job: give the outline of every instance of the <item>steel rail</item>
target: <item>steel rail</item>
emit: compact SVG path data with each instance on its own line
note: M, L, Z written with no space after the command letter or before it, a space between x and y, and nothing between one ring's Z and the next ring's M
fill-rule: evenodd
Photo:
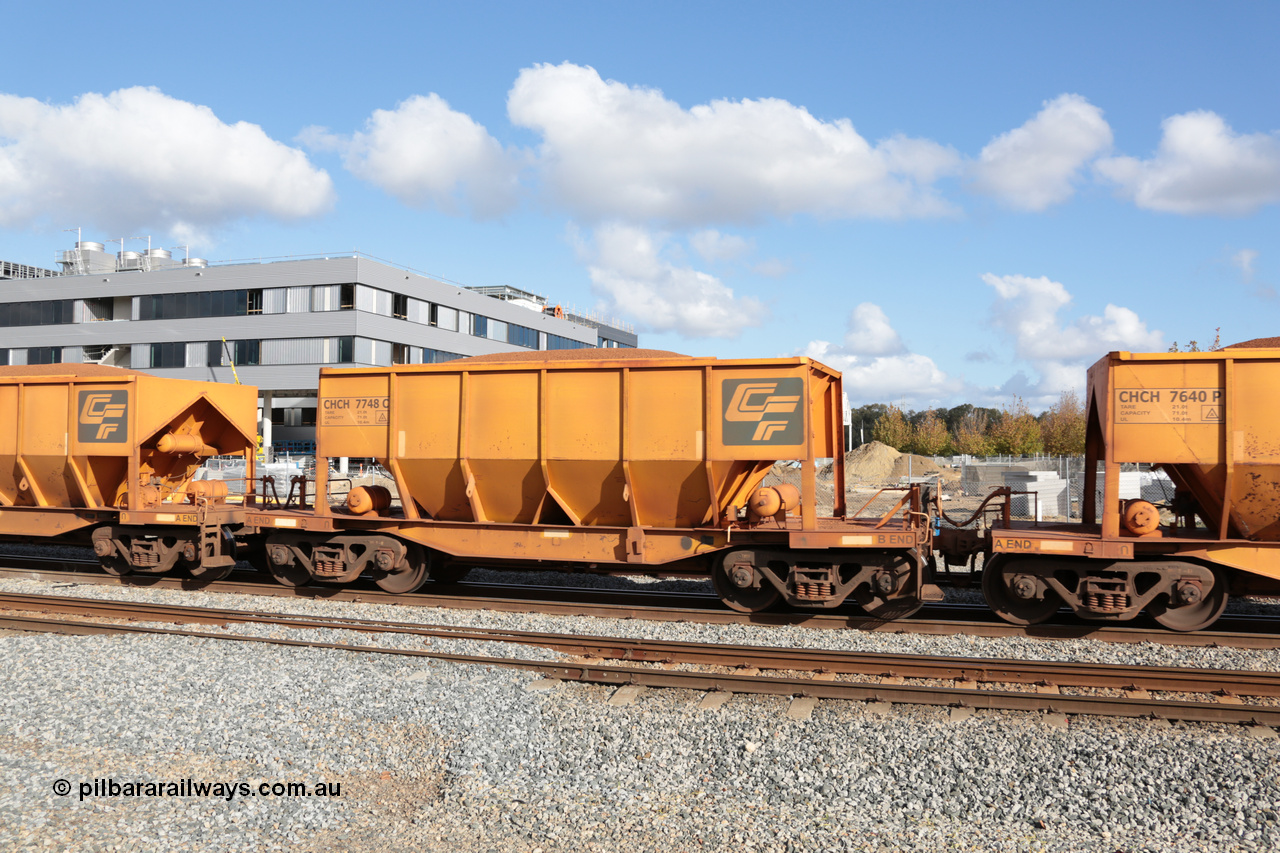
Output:
M893 633L982 637L1024 637L1036 639L1091 639L1109 643L1159 643L1163 646L1199 647L1208 646L1255 649L1280 648L1280 620L1259 616L1225 616L1215 628L1190 634L1139 625L1114 625L1078 620L1028 626L1012 625L1000 620L986 607L961 603L933 603L909 619L885 621L856 612L798 611L743 613L727 609L714 594L678 593L661 590L623 590L494 583L447 584L446 592L388 593L370 583L330 587L320 584L289 588L264 575L243 571L252 580L234 579L207 581L176 575L109 575L96 562L56 558L0 556L0 560L25 563L28 567L0 567L0 577L121 585L125 587L196 590L257 596L312 598L466 610L545 613L561 616L596 616L612 619L702 622L715 625L801 626L827 630L887 631ZM89 571L69 571L49 566L83 566ZM1269 630L1248 630L1258 626Z
M235 594L264 595L411 606L575 616L718 624L744 624L760 626L783 626L945 636L1024 637L1039 639L1084 639L1121 643L1155 642L1164 645L1192 647L1212 646L1262 650L1280 648L1280 634L1245 631L1210 631L1182 634L1160 629L1088 623L1015 626L1008 623L950 618L925 619L918 616L903 620L887 621L845 613L770 612L746 614L720 607L714 609L580 601L557 601L456 594L460 585L449 586L450 593L391 594L376 588L325 587L321 586L285 587L266 577L253 583L241 580L203 581L177 576L136 574L119 577L100 572L70 572L65 570L0 568L0 579L7 578L145 588L180 589ZM987 609L969 605L946 605L946 611L991 617ZM546 594L573 595L574 588L540 587ZM643 593L599 591L617 597L636 597ZM485 591L505 591L502 584L489 584ZM1244 619L1246 625L1256 621L1274 625L1270 620ZM511 591L528 592L526 587L510 586ZM936 612L945 608L935 605L923 612ZM686 593L664 593L678 598Z
M1142 717L1269 726L1280 726L1280 707L1124 697L1053 694L883 683L840 682L735 673L730 674L542 661L336 643L100 623L8 616L0 617L0 628L77 635L154 635L405 656L457 663L527 670L561 680L616 685L631 685L713 691L958 707L978 709L1031 711L1123 717Z
M864 675L894 678L937 679L983 683L1008 683L1257 696L1280 697L1280 673L1253 671L940 656L928 656L640 639L343 618L309 616L179 605L110 601L57 596L0 593L0 609L131 620L213 624L241 623L315 629L338 629L374 633L399 633L434 638L505 642L537 646L580 656L621 660Z

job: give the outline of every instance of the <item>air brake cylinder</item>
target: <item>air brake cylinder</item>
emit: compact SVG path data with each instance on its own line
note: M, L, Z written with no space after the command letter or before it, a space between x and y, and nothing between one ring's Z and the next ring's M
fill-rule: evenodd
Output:
M170 433L161 437L155 446L159 452L170 454L192 454L204 457L215 456L219 453L218 449L204 443L198 435L192 435L188 434L180 435Z
M1128 531L1136 535L1147 535L1157 530L1160 525L1160 519L1159 510L1150 502L1138 499L1126 501L1123 509L1122 520L1125 527Z
M228 487L226 481L216 480L201 480L191 482L187 488L187 494L192 503L196 503L201 498L214 502L221 502L225 500L228 494Z
M390 506L391 500L390 490L382 486L354 487L348 494L346 505L348 510L356 515L377 514L383 512Z
M772 517L793 512L800 507L800 491L792 484L781 484L773 487L762 487L753 494L748 504L748 508L752 518L756 520Z

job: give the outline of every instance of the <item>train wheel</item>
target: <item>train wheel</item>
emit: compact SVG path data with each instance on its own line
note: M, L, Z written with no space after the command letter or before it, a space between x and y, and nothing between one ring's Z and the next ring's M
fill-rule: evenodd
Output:
M268 540L264 551L266 567L277 582L287 587L302 587L312 580L310 572L306 566L296 560L289 546L281 542L274 542Z
M736 611L748 613L762 611L776 603L780 597L780 593L773 585L763 578L758 576L760 569L743 563L732 563L725 561L715 566L712 572L713 586L716 592L725 604ZM751 585L753 581L758 582L756 586Z
M924 601L913 597L906 597L886 599L876 597L866 602L858 602L865 612L876 619L887 621L905 618L913 615L923 607Z
M982 589L989 607L1003 620L1016 625L1031 625L1040 623L1051 617L1063 604L1061 597L1051 590L1044 589L1042 599L1018 597L1011 585L1018 582L1017 564L998 555L988 560L982 571Z
M1228 602L1227 579L1220 570L1213 569L1213 585L1206 593L1198 586L1179 586L1174 593L1182 603L1176 605L1169 598L1148 605L1147 610L1159 624L1173 631L1184 632L1198 631L1210 626L1221 616Z
M404 560L388 572L375 574L375 581L379 587L385 591L396 594L404 594L414 592L423 586L429 578L429 561L423 549L417 545L409 545Z
M128 561L124 558L114 554L112 555L99 558L100 565L103 570L109 574L116 576L123 576L132 573L132 567Z
M194 579L209 582L222 580L229 576L234 569L234 565L211 567L206 567L198 563L187 564L187 569Z

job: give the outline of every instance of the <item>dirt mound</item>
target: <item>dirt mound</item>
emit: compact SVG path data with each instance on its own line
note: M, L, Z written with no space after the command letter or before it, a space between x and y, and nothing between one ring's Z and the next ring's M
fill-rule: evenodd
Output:
M925 476L940 473L943 469L930 458L917 455L910 455L902 454L894 462L890 474L890 479L898 479L909 475L913 477Z
M845 464L846 478L850 480L881 481L891 479L895 462L903 455L895 449L877 441L872 441L857 448L845 455Z

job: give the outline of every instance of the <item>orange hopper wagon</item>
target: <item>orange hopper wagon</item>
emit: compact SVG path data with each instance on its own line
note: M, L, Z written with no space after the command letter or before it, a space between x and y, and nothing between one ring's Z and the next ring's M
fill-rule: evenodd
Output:
M1101 493L1100 501L1084 500L1080 525L1013 524L992 533L993 558L984 572L984 590L993 608L1011 622L1040 622L1064 603L1086 619L1125 621L1144 609L1167 628L1190 631L1208 626L1223 612L1230 592L1276 592L1280 578L1280 348L1270 339L1211 352L1143 354L1113 351L1088 370L1088 405L1084 496ZM1162 509L1149 500L1119 497L1121 467L1142 462L1164 471L1175 489L1171 503Z
M226 574L234 563L234 535L242 518L242 508L228 504L222 486L192 479L207 456L237 454L245 456L250 467L256 441L257 389L155 377L135 371L95 365L0 366L0 536L27 539L89 539L105 568L114 573L164 572L180 564L203 578Z

